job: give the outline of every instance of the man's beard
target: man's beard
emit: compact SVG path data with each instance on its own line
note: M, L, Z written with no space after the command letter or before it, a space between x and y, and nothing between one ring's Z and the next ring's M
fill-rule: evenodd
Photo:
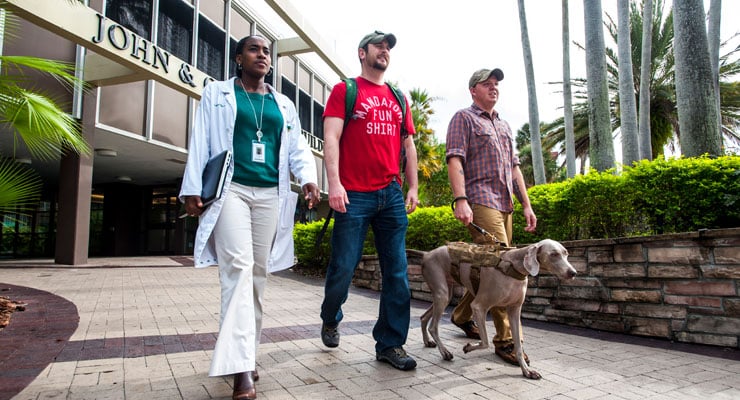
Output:
M372 65L372 68L375 69L379 70L384 71L387 69L387 63L385 64L380 63L379 61L375 61Z

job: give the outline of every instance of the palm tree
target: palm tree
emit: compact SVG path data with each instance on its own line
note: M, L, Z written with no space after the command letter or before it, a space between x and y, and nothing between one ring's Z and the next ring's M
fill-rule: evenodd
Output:
M563 88L564 110L565 145L566 155L567 177L570 178L574 177L576 173L576 167L575 165L576 157L574 137L572 95L571 89L570 66L570 54L569 23L568 0L562 0L562 34L563 56Z
M652 160L651 128L650 120L651 122L650 108L651 96L650 85L639 84L639 120L638 127L640 159ZM653 19L652 15L653 9L652 0L644 0L643 6L641 55L640 64L640 82L651 82L652 41L652 26Z
M533 148L530 141L531 137L530 128L530 124L525 124L517 131L516 138L516 147L519 154L520 166L527 188L536 184L532 164L532 154ZM545 183L550 183L563 178L558 175L558 167L556 158L552 156L548 150L542 150L540 156L544 159L545 177Z
M652 11L654 17L652 25L651 39L652 47L651 54L649 87L650 95L650 138L652 159L663 152L664 146L670 142L678 128L675 101L675 83L674 76L675 64L673 46L673 15L670 11L663 21L663 0L657 0ZM642 17L639 8L633 3L631 9L630 21L631 31L631 40L634 45L631 53L633 68L641 71L642 61L637 50L642 48ZM619 100L618 81L618 74L619 56L609 47L607 53L610 76L610 89L614 96L613 104L618 104ZM607 29L613 41L617 43L618 33L617 25L608 15ZM619 114L614 112L612 116L614 127L622 126ZM641 87L640 82L635 82L635 93L639 93Z
M542 153L541 136L540 138L538 107L532 57L528 34L525 9L524 4L524 0L518 0L519 15L522 46L527 84L528 94L529 126L535 127L531 132L531 145L533 149L532 163L534 175L535 184L541 184L545 183L545 177L544 162L541 157Z
M422 205L426 207L441 206L449 206L454 197L449 183L448 172L446 163L441 163L440 169L432 174L428 179L420 178L419 191L419 198ZM438 160L442 160L445 158L446 148L444 142L431 147Z
M630 37L630 23L629 0L618 0L617 4L618 18L618 53L620 62L618 66L619 70L618 80L619 84L620 131L622 139L622 165L631 166L633 162L638 161L640 157L638 135L637 112L634 84L632 60L631 52L632 48Z
M35 57L0 55L0 122L3 126L2 132L14 135L13 142L26 147L32 156L41 160L50 160L58 158L66 151L71 151L88 154L90 149L80 132L79 124L75 119L63 111L52 99L38 90L28 89L32 84L26 73L31 70L51 75L70 88L81 83L74 75L74 65ZM12 149L0 149L0 153L4 157L0 162L0 212L11 211L15 212L34 207L39 196L41 185L38 175L26 168L19 166L14 160L17 153L17 146ZM6 15L5 35L11 34L16 21Z
M704 20L705 16L702 0L674 0L674 29L675 33L674 44L676 61L675 78L679 125L681 135L679 136L683 154L692 157L707 153L714 156L720 156L722 140L718 124L719 110L712 80L712 67L709 58L709 47Z
M609 95L607 83L607 73L602 20L602 10L600 0L584 0L584 14L586 45L586 60L589 115L589 154L591 166L601 172L614 167L614 154L612 132L610 121Z
M411 108L416 134L414 135L415 145L417 150L418 170L422 179L429 179L436 172L442 169L443 165L442 158L435 152L434 148L437 144L434 132L429 126L430 118L434 113L431 103L437 99L430 96L427 91L419 88L414 88L409 93L411 100Z
M710 55L710 60L712 68L712 82L714 86L716 100L719 105L720 103L719 72L719 56L720 42L721 6L721 0L711 0L710 4L708 20L708 32L707 32ZM721 112L718 116L718 123L721 128L722 125L721 116Z
M641 80L635 82L635 94L649 89L650 97L649 107L650 151L653 159L663 153L663 149L679 131L674 82L675 61L673 54L673 13L669 10L665 14L662 0L652 2L650 38L651 47L648 85L640 85L645 80L644 73L639 74ZM729 82L740 73L739 47L735 47L720 57L719 68L723 135L726 143L733 142L736 149L740 144L740 82ZM574 129L576 156L580 158L582 166L589 149L588 111L585 93L586 79L573 79L575 103L573 107L574 111ZM632 59L634 71L640 71L642 66L646 64L641 60L643 16L642 10L633 3L631 9L631 25ZM607 53L610 92L612 96L612 125L616 127L620 126L620 119L616 104L618 104L618 57L612 49L608 48ZM563 117L543 125L543 148L561 148L565 138ZM616 24L609 18L605 24L614 42L618 42ZM738 35L723 41L723 46ZM644 105L638 111L642 113Z

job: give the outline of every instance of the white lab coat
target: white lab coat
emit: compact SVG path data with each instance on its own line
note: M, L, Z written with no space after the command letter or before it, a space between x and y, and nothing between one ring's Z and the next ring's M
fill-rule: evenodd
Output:
M265 85L275 98L282 114L284 123L281 135L281 145L279 155L279 172L278 195L279 218L277 232L268 264L268 272L274 272L291 267L294 260L294 247L292 231L298 194L292 191L290 185L290 172L302 186L310 182L317 183L317 166L308 143L302 134L298 114L292 101L269 85ZM233 151L233 136L236 117L236 100L234 88L235 78L209 83L205 88L195 118L195 122L189 143L189 152L179 198L183 202L185 196L200 195L202 187L202 172L208 160L213 156L227 149ZM212 232L221 210L225 196L210 205L200 217L194 245L194 264L199 268L218 264ZM232 161L228 171L224 191L228 192L235 167Z

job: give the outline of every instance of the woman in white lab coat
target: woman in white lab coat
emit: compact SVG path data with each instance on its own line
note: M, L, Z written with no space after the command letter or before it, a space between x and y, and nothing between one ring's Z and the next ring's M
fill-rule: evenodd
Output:
M234 57L238 76L226 81L212 82L205 87L196 115L194 128L190 138L188 159L179 196L189 216L199 216L199 225L195 240L194 257L196 267L218 265L221 287L220 327L209 376L234 375L233 399L251 399L256 397L255 381L259 378L256 368L256 354L260 338L262 315L262 302L267 273L291 267L293 260L293 219L298 195L290 190L290 173L301 183L304 196L311 208L320 202L320 194L317 184L317 166L309 146L302 134L298 116L293 102L263 81L271 67L270 44L263 36L253 35L238 41ZM222 197L205 208L201 200L202 174L206 161L225 150L232 150L233 156L227 175Z

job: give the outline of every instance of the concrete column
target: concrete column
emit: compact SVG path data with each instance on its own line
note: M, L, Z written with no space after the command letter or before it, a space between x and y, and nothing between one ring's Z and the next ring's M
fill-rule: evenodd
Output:
M59 209L57 223L55 258L55 264L80 265L88 263L90 213L92 186L92 180L95 119L98 89L94 89L84 94L82 118L82 133L91 149L91 155L82 155L72 152L63 155L60 163L59 180Z

